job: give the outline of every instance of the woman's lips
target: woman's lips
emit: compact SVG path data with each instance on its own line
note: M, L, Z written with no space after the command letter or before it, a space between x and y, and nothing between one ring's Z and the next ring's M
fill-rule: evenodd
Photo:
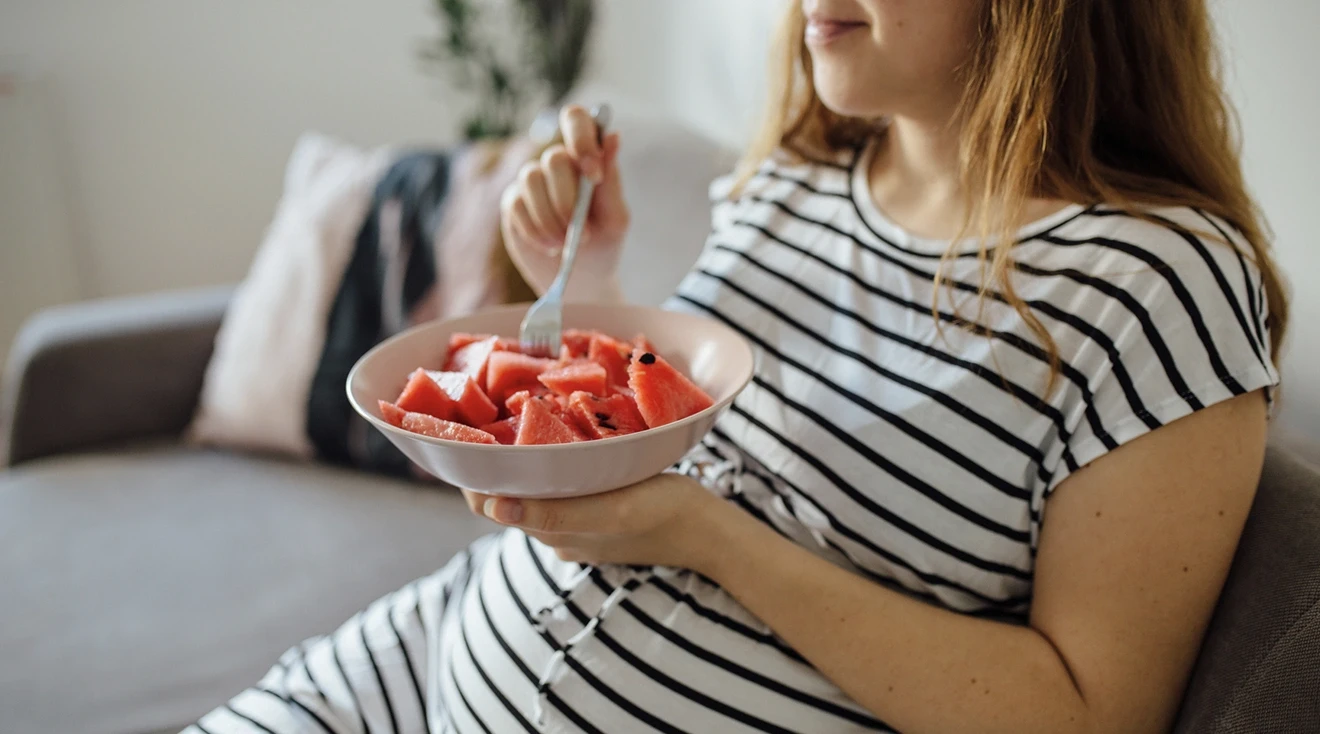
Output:
M808 44L815 45L825 45L831 43L852 32L867 26L862 22L825 19L821 18L809 18L806 26L805 37Z

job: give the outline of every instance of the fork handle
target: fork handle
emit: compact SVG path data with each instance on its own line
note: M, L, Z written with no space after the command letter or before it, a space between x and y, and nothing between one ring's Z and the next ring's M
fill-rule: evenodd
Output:
M566 235L564 248L561 255L561 264L555 279L547 290L546 295L562 300L577 254L585 229L587 216L594 193L595 184L584 175L579 177L579 190L572 217ZM594 108L592 115L596 123L598 141L603 140L605 129L611 119L611 109L607 104L601 104Z

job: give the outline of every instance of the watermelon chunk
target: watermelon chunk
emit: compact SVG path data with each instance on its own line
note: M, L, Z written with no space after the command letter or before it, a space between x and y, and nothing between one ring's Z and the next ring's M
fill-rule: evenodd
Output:
M382 418L387 422L396 427L402 427L403 418L406 416L407 412L396 405L387 401L379 400L378 403Z
M458 406L455 402L431 377L426 370L418 369L411 373L407 384L395 402L398 408L404 411L429 415L442 420L451 420Z
M580 440L579 435L550 411L543 400L529 399L524 402L515 441L516 445L540 445L570 443Z
M458 423L439 419L432 416L416 413L409 413L403 417L402 428L423 435L446 440L471 443L486 444L497 444L496 438L489 433Z
M505 407L509 414L516 416L521 414L525 402L530 399L542 400L552 413L558 414L563 412L563 408L545 386L538 385L534 390L520 390L505 400Z
M592 336L593 332L574 329L567 329L562 332L561 340L562 346L560 351L567 350L567 356L572 359L584 358L588 356Z
M594 361L579 361L541 373L538 378L541 383L559 395L570 396L575 392L582 391L595 395L605 395L607 390L607 372L605 367Z
M448 345L447 354L452 356L461 349L475 342L482 341L490 338L494 335L486 334L475 334L459 332L450 335Z
M537 377L557 364L555 360L532 357L515 352L499 351L489 355L485 387L487 393L491 400L497 403L504 403L508 397L521 390L531 390L542 386Z
M520 418L516 415L481 426L480 430L490 434L495 438L497 442L503 445L511 445L515 443L518 431Z
M569 414L578 426L591 438L605 438L643 431L647 426L635 403L631 398L621 395L614 395L607 397L600 397L583 392L577 392L572 395L569 401Z
M498 418L499 412L496 406L468 374L457 372L432 372L427 373L455 404L453 419L458 420L470 426L480 426L494 421Z
M634 392L638 408L648 427L654 428L688 417L713 405L712 398L660 356L635 348L629 366L629 386Z
M641 349L645 352L649 352L654 354L658 354L658 351L652 343L642 334L638 334L633 340L632 345L634 349Z
M485 386L486 382L487 365L491 355L501 349L501 340L494 336L487 336L474 341L470 342L450 352L443 369L446 372L460 372L471 376L479 386Z
M600 333L593 333L588 352L588 358L604 367L607 372L607 380L609 384L626 384L628 380L628 357L633 350L632 346Z

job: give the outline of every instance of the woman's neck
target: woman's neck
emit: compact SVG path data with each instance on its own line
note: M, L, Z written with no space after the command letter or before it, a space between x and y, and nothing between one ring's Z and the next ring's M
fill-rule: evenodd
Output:
M909 117L895 117L890 120L871 160L868 176L872 200L888 219L915 236L938 240L950 240L963 233L963 225L968 214L968 204L960 173L959 150L959 131L944 118L931 122ZM1069 202L1051 199L1032 198L1025 202L1019 226L1047 217L1067 206Z
M950 239L957 234L966 215L966 205L959 173L957 130L944 123L935 124L903 117L894 117L889 122L872 159L868 176L871 196L880 210L898 225L918 236L936 239Z

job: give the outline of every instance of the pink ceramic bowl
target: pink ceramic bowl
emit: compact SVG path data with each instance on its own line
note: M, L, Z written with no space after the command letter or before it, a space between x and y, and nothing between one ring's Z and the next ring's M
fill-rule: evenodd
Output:
M485 493L512 496L564 497L592 494L626 486L657 474L674 464L710 430L713 423L752 378L753 356L750 346L738 333L724 325L702 317L646 307L621 305L565 305L564 328L597 329L622 339L644 333L664 357L711 395L716 404L704 411L671 424L637 433L603 440L547 446L490 446L441 440L404 431L381 419L377 400L395 400L411 371L419 367L440 369L450 334L461 332L516 336L527 308L526 304L495 309L466 317L424 324L392 337L363 356L348 375L347 390L352 406L420 467L451 485Z

